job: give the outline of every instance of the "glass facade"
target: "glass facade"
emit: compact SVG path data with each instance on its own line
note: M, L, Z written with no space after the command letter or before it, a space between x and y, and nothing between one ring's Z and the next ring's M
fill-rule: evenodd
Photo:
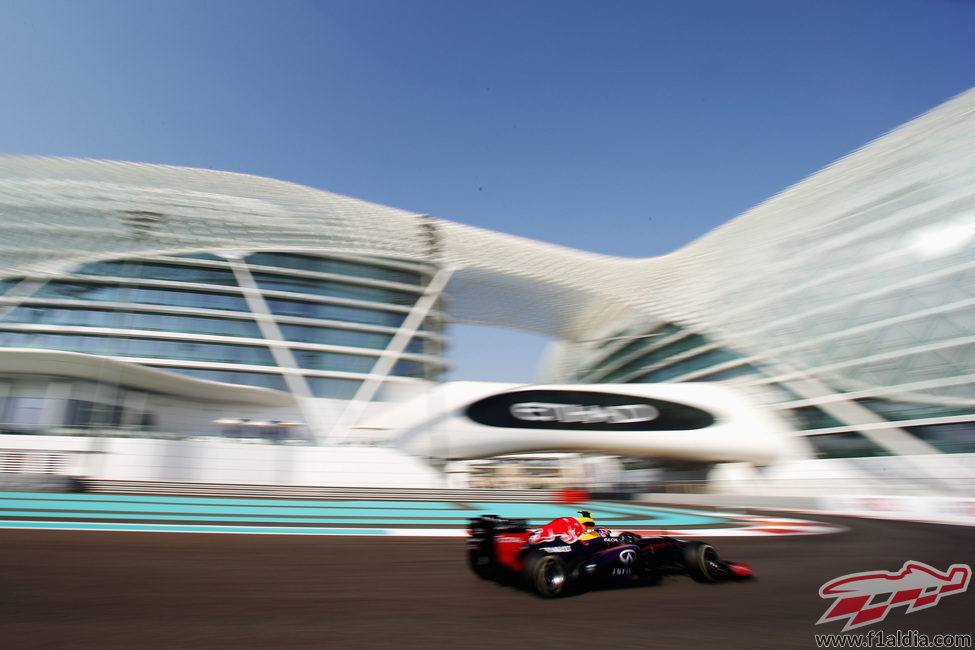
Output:
M718 381L743 389L788 421L824 457L854 457L860 455L968 452L975 450L975 235L975 132L970 121L975 94L970 93L955 107L939 109L838 162L669 256L659 283L648 273L644 287L632 287L632 295L642 299L640 316L583 335L566 356L573 377L583 383Z
M588 354L590 366L577 373L577 380L586 383L651 383L664 382L674 378L692 375L702 370L708 370L741 360L743 356L730 350L719 348L704 335L690 332L672 323L667 323L648 330L634 327L632 331L644 333L614 336L614 343L594 341L593 349L606 356Z
M280 329L284 338L289 341L325 345L360 348L379 349L385 349L392 342L393 332L389 331L370 331L301 325L281 324ZM414 337L405 348L407 352L420 354L424 352L424 338Z
M266 346L241 345L222 343L206 343L193 340L173 340L111 336L82 335L78 334L0 331L0 347L59 350L104 356L137 357L147 359L167 359L189 361L228 363L247 365L276 365L270 351Z
M374 325L396 328L400 327L407 316L405 311L394 312L381 309L362 308L330 303L279 299L281 298L267 298L266 302L271 312L276 316L305 318L315 320L325 320Z
M36 285L24 295L0 298L0 347L57 350L134 360L145 365L192 377L287 392L290 388L281 371L295 373L315 397L349 399L374 369L382 351L388 348L434 271L429 265L366 257L354 259L272 252L258 252L229 260L205 253L153 258L130 258L83 263L68 273L36 278ZM389 381L435 380L443 370L440 317L433 311L409 340L389 373ZM4 292L21 281L7 279L0 287ZM91 419L75 408L71 421ZM32 417L27 407L17 409L20 419Z
M800 432L806 432L815 454L831 458L885 455L897 453L860 431L857 424L889 423L942 453L975 453L975 379L973 373L975 314L968 305L957 308L935 304L952 298L957 289L933 292L917 313L904 313L905 298L892 299L884 311L871 304L854 304L851 313L855 326L837 320L827 321L839 330L822 329L819 337L797 340L784 347L789 351L808 351L818 344L818 363L829 370L815 381L818 392L810 396L808 368L796 373L783 372L763 347L751 355L719 345L706 335L671 324L629 329L637 334L614 336L612 341L591 341L583 357L588 362L577 371L577 380L586 383L600 382L645 383L685 381L715 381L733 384L761 397L774 410ZM869 313L875 321L897 320L898 326L883 324L864 327ZM824 321L817 319L813 327L821 327ZM878 338L878 328L885 334Z
M163 370L201 379L226 383L266 388L284 392L288 390L285 379L279 374L237 371L215 370L165 366Z
M204 284L220 285L236 287L237 283L233 274L229 269L200 266L189 266L185 264L152 262L140 260L91 263L82 265L75 272L80 275L94 275L115 278L133 278Z
M240 292L212 292L171 288L152 288L133 285L65 281L56 280L45 283L33 296L37 298L46 298L56 300L78 300L107 303L129 303L244 312L248 311L246 303Z
M260 252L251 255L246 258L247 263L254 267L264 266L326 274L345 276L352 278L380 280L398 283L415 287L422 286L424 279L424 271L406 268L406 264L372 264L328 257L296 254Z
M402 291L381 287L334 282L311 277L296 277L258 272L253 274L254 279L261 289L343 298L409 306L413 305L417 299L417 291Z
M0 319L0 324L9 323L74 326L81 327L143 330L165 332L178 332L200 334L222 335L243 338L263 338L252 317L236 319L138 311L37 306L18 306Z

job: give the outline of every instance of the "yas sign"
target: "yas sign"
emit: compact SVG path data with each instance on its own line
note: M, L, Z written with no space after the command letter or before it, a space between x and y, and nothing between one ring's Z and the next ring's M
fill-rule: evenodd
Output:
M632 404L616 406L609 406L532 402L519 402L508 407L511 415L520 420L531 422L590 423L631 423L652 421L659 416L659 410L648 404Z
M715 421L714 416L700 408L676 402L596 391L541 389L528 389L498 394L480 400L467 407L466 416L480 424L493 427L584 430L627 431L691 430L711 426Z

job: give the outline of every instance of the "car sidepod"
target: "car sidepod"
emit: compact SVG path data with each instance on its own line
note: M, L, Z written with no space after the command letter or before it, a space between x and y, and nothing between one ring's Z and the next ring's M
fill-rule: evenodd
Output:
M582 562L581 574L589 582L598 582L602 581L617 582L633 581L641 576L639 559L640 555L638 547L634 545L621 545L598 551Z

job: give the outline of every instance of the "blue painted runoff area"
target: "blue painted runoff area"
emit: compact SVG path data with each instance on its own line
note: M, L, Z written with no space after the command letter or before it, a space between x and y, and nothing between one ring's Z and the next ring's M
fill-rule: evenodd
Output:
M472 517L488 514L527 520L530 526L539 526L558 517L575 515L579 510L589 510L600 525L623 529L692 527L729 524L731 520L720 515L623 503L554 504L550 503L487 503L408 501L344 501L128 495L103 495L0 492L0 528L129 530L169 532L213 532L315 534L385 534L383 528L418 528L465 529Z
M74 530L184 533L281 534L321 535L387 535L389 531L379 528L337 528L242 526L212 525L208 526L196 525L136 524L116 523L52 522L21 521L0 521L0 528L42 530Z

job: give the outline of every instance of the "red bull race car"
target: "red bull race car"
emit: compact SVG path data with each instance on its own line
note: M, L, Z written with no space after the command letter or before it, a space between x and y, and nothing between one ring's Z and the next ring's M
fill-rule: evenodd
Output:
M541 596L553 598L588 588L655 581L665 574L683 573L700 582L714 582L749 578L754 574L748 565L722 560L711 545L698 541L687 541L669 537L643 537L631 532L614 533L596 526L589 511L580 511L580 517L558 518L536 530L528 529L525 520L501 518L493 514L472 518L468 547L468 564L474 573L484 579L504 581L521 576L527 586Z

